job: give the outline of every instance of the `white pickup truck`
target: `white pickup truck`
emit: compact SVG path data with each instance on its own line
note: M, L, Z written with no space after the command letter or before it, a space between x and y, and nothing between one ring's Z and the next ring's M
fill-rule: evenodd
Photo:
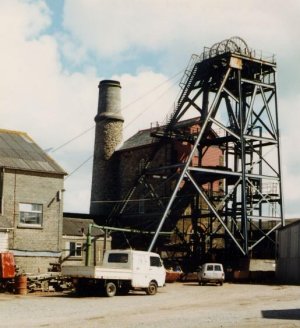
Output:
M125 295L131 290L138 289L143 290L149 295L155 295L158 287L162 287L165 283L166 271L158 254L144 251L128 250L110 250L105 253L102 266L74 266L68 265L62 266L62 275L72 277L77 293L81 294L88 290L94 289L104 292L106 296L111 297L117 293Z

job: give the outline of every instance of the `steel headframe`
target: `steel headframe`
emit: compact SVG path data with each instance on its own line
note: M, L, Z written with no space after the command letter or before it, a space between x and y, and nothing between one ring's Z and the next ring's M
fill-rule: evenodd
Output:
M281 182L281 168L276 83L276 64L274 58L264 58L248 48L247 44L240 38L235 37L216 44L212 47L205 49L201 56L193 56L181 83L182 90L165 131L165 135L175 133L177 123L192 109L199 111L201 128L198 136L194 139L192 149L179 177L175 188L162 216L149 248L149 252L153 249L159 233L172 209L183 182L191 184L194 188L195 194L202 198L207 205L210 217L219 223L217 230L222 229L227 239L231 239L243 255L246 255L263 240L269 239L272 232L284 223L282 191ZM202 155L210 147L220 147L223 151L223 164L213 168L204 166L200 158L198 167L192 166L192 160L196 151ZM202 175L209 175L223 186L223 190L217 199L209 194L201 182ZM216 137L211 139L211 130L215 133Z

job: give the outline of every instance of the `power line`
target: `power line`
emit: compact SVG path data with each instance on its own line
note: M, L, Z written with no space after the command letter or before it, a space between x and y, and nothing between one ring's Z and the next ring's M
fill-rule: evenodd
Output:
M173 86L179 82L177 79L173 84L172 84L161 94L150 104L140 113L127 124L124 128L125 129L135 121L143 114L151 108L156 102L157 101L165 95Z
M93 155L92 155L83 162L68 175L65 179L65 180L71 176L77 171L91 159L93 158Z
M172 84L149 105L140 113L123 128L125 129L144 113L149 110L149 108L154 105L153 104L157 102L157 100L164 96L174 85L178 83L177 79L173 84ZM128 107L139 100L151 93L162 85L178 76L182 71L181 69L181 71L177 73L167 80L157 86L142 96L138 98L134 101L122 108ZM51 152L53 152L63 147L68 144L77 139L92 129L95 128L95 125L84 131L78 135L74 137L60 146L56 148ZM77 171L92 158L93 158L93 155L92 155L82 163L69 174L66 178L66 179L72 175Z
M126 109L132 105L150 94L161 87L161 86L177 77L179 74L183 72L183 70L180 71L172 76L168 79L164 81L148 91L131 102L122 107L121 110L122 111L126 110ZM52 152L51 153L55 152L60 149L69 144L75 140L79 138L91 130L95 128L95 125L93 125L93 126L85 130L79 134L75 136L59 146L50 151ZM166 90L168 90L172 87L170 87ZM132 123L129 123L125 128L130 124ZM172 85L173 86L175 83L172 84ZM139 117L141 114L138 115L138 116ZM144 113L145 111L141 112ZM160 98L159 96L158 100Z
M147 96L159 88L166 83L172 80L178 76L178 75L184 71L185 70L182 70L180 71L158 85L156 86L152 89L148 91L144 94L137 98L131 102L125 105L121 110L125 110L126 108L130 106Z
M89 128L82 132L78 135L69 140L56 148L55 148L50 152L54 152L62 148L67 145L73 141L77 139L86 133L95 128L95 125L93 125L93 126Z

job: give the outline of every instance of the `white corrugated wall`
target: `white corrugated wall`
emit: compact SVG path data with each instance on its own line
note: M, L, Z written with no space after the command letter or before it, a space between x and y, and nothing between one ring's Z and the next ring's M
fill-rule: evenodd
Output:
M276 274L279 281L287 283L300 283L300 222L286 226L284 229L279 230L278 235L278 256L276 270Z

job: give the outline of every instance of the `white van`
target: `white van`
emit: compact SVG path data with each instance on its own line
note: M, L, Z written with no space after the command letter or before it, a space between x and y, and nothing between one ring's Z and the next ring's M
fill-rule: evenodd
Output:
M224 279L225 281L225 276L223 268L223 265L219 263L206 263L199 267L199 272L198 270L197 274L199 285L203 285L211 282L218 283L222 286Z

